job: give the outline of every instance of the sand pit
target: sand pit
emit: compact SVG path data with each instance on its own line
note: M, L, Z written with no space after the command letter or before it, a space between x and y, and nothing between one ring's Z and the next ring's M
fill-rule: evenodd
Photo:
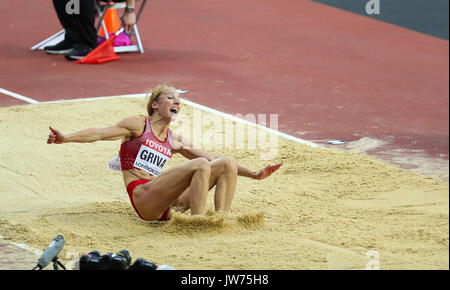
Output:
M55 235L60 234L66 238L66 244L60 257L64 263L69 263L74 254L83 254L95 249L103 253L127 249L134 259L141 257L159 264L167 264L179 269L364 269L376 261L381 269L449 269L449 182L394 167L360 153L321 148L312 148L279 138L276 159L269 161L260 159L261 149L221 149L213 151L233 156L243 165L256 169L268 164L282 161L285 165L273 176L260 182L240 177L231 215L214 215L212 191L208 200L208 214L203 217L192 217L187 213L173 212L173 219L167 223L147 223L140 220L130 205L120 173L108 170L107 162L119 151L120 141L112 141L82 144L46 145L49 124L65 132L95 126L108 126L127 116L145 114L145 99L109 99L100 101L87 101L0 108L0 128L5 135L0 145L0 235L9 241L26 244L36 249L44 249ZM184 118L193 118L193 108L184 106L181 112ZM176 156L168 165L172 166L186 159Z

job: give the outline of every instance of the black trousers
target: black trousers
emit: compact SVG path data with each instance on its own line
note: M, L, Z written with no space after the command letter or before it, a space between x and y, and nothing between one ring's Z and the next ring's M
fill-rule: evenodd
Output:
M65 40L74 45L80 45L87 46L94 49L97 45L97 32L95 26L95 5L94 0L53 0L53 4L60 22L66 32ZM74 2L79 2L74 4Z

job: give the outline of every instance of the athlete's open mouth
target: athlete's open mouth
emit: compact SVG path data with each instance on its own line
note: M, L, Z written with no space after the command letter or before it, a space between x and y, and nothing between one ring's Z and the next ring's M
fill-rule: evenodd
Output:
M176 108L172 108L171 107L170 112L172 112L176 114L178 113L178 109Z

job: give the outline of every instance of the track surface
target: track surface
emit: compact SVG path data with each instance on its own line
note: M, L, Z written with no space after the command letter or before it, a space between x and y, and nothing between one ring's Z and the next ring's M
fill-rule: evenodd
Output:
M1 29L0 58L0 87L40 101L140 93L160 83L168 83L182 89L191 90L184 98L232 114L279 114L279 131L307 140L323 143L330 139L340 139L348 142L367 137L385 141L388 145L373 149L370 154L381 156L388 150L410 150L448 162L449 102L449 44L447 40L435 37L312 1L233 0L225 1L197 0L150 0L139 24L146 54L121 54L122 60L102 65L79 65L67 61L61 56L50 56L41 51L31 51L30 47L61 29L50 1L28 1L26 5L18 1L1 1L1 11L7 11L0 20ZM0 93L0 106L20 105L25 103Z
M431 1L415 0L373 0L369 3L369 0L344 0L340 1L332 0L313 0L336 7L378 20L397 25L434 36L440 38L449 40L449 0L435 0ZM375 6L367 5L368 3L371 4L379 3L379 13L375 10ZM368 6L371 14L367 14L366 5Z

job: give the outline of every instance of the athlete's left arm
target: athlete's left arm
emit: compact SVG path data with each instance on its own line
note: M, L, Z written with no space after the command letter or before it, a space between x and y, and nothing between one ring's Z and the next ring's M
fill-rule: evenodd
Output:
M185 157L189 159L200 158L205 158L210 161L222 157L222 155L218 155L201 149L195 149L191 141L181 135L172 132L174 143L173 153L179 153ZM269 177L273 173L279 169L282 165L282 163L274 165L269 165L257 171L252 170L247 168L243 166L238 163L238 175L241 176L259 180Z

